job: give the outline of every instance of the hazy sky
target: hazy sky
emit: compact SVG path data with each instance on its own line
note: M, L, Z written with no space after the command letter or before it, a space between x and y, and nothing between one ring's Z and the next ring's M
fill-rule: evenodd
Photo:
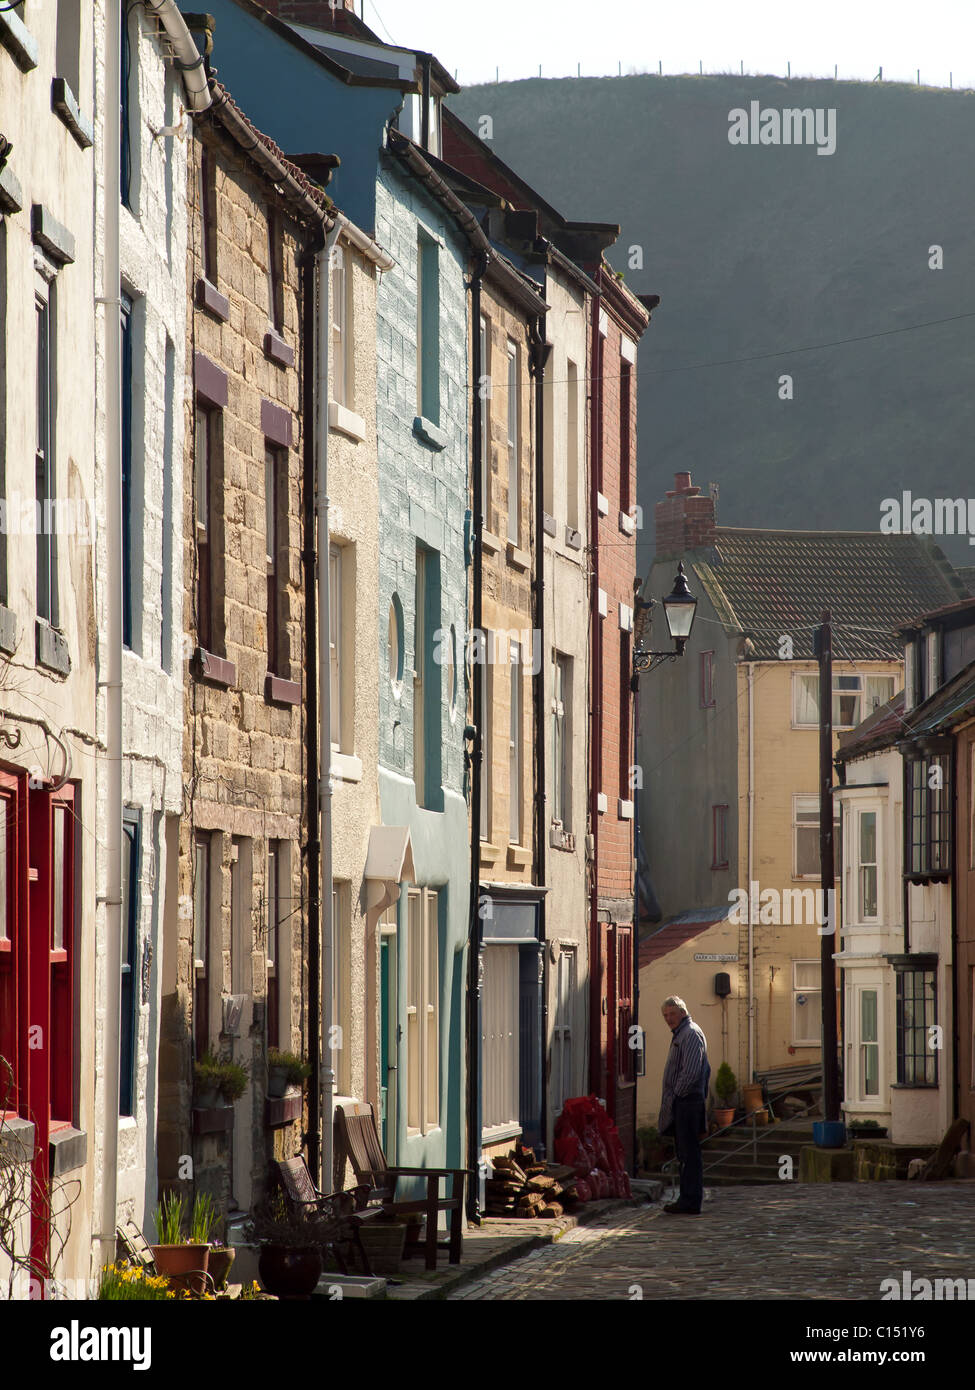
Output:
M924 84L948 87L951 72L954 86L975 88L975 0L943 0L929 5L913 0L806 0L802 3L768 4L758 0L689 0L684 3L625 0L494 0L489 6L459 0L364 0L364 20L383 38L433 52L463 85L494 80L496 66L503 81L543 74L550 77L575 75L578 62L583 76L625 73L663 70L664 74L703 72L740 71L786 75L788 61L794 76L833 77L835 64L840 78L874 79L882 66L884 80L916 82L918 68Z

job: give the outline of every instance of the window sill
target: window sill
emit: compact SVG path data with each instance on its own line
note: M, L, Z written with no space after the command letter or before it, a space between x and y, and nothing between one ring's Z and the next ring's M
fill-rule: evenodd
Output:
M532 855L532 851L528 848L510 843L507 848L507 866L510 868L517 868L524 867L531 863Z
M67 1125L49 1133L49 1149L50 1177L59 1177L85 1166L87 1159L87 1134Z
M342 433L357 442L363 442L366 437L366 426L363 418L342 404L336 401L329 401L328 418L329 427Z
M546 512L543 512L543 532L553 538L557 536L557 523L555 518Z
M0 1155L5 1160L28 1163L33 1159L35 1145L35 1127L32 1122L22 1119L15 1114L0 1111L1 1122L0 1127Z
M502 852L501 847L486 840L480 840L480 858L483 863L490 864L496 863L501 857Z
M619 820L627 820L632 821L634 817L634 804L632 800L618 799L618 804L617 815Z
M710 867L712 871L727 871L729 867L729 863L726 861L722 863L712 863Z
M363 767L361 759L353 755L345 754L332 750L330 768L332 777L348 782L357 783L362 781L363 773Z
M422 416L416 416L413 423L413 434L432 448L438 451L445 450L447 443L447 435L433 422Z
M490 554L500 554L503 548L503 544L501 540L485 528L481 533L481 542L482 550Z
M0 604L0 650L12 655L16 651L17 641L17 627L16 616L13 610Z
M53 627L44 618L37 618L35 622L36 642L36 664L61 676L68 676L71 666L66 638L59 630Z
M212 683L227 688L236 685L237 677L235 664L227 659L218 657L202 647L198 647L195 652L199 677Z
M636 523L635 518L628 513L620 510L618 524L621 532L629 536L634 535L636 528Z
M517 546L515 542L508 540L506 548L507 561L511 567L523 572L529 569L531 561L530 554Z
M569 549L582 550L582 541L581 532L566 524L565 531L565 544Z
M609 512L609 502L607 497L597 490L596 497L597 511L600 516L607 516Z
M0 14L0 41L8 50L19 68L25 73L37 67L38 57L38 43L14 10L2 10Z
M196 283L196 302L199 308L203 308L221 322L227 322L229 318L229 300L217 290L215 286L205 277L199 277Z
M295 365L295 354L293 349L273 327L265 333L263 345L264 354L267 360L287 369Z
M522 1135L523 1131L519 1122L517 1121L482 1129L481 1134L481 1145L499 1143L509 1139L513 1139Z
M192 1110L192 1132L197 1135L230 1132L234 1126L234 1108L232 1104L204 1109L194 1106Z
M74 94L64 78L55 77L52 82L52 110L58 115L81 148L86 149L93 145L93 130L91 122L80 110Z
M300 684L267 672L265 679L264 696L266 702L292 706L300 704L301 692Z
M597 810L599 814L605 814L608 809L608 798L606 794L602 793L598 793L596 798Z

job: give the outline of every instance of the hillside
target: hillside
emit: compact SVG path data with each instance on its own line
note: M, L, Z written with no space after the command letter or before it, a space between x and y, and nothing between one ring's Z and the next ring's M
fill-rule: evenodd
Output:
M971 179L975 94L903 86L768 78L635 76L599 79L532 80L470 88L451 98L452 108L474 128L483 113L493 118L494 149L569 218L619 221L622 236L608 257L634 290L661 296L639 358L639 500L649 512L678 469L690 469L696 483L718 482L722 525L878 529L882 499L907 489L919 497L975 496L975 180ZM728 113L758 100L763 108L835 108L836 152L819 156L814 146L731 145ZM941 543L957 564L972 563L975 547L951 537ZM627 247L643 246L643 270L627 268ZM793 375L794 400L779 400L779 376ZM928 268L928 247L944 247L944 269ZM892 331L964 314L974 316L902 333ZM653 538L647 532L639 568L646 570Z

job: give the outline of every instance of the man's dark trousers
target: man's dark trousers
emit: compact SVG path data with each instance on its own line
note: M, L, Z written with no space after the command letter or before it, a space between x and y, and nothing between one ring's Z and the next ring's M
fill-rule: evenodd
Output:
M705 1128L705 1101L700 1097L675 1098L673 1105L675 1144L680 1167L680 1186L679 1205L687 1210L700 1212L703 1200L703 1165L699 1137Z

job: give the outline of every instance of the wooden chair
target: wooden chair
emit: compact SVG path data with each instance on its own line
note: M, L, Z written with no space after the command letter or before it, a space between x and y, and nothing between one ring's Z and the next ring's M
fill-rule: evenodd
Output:
M357 1187L345 1192L323 1194L315 1187L305 1159L299 1156L274 1163L278 1181L289 1209L296 1215L311 1213L327 1218L334 1228L334 1238L329 1242L341 1273L349 1273L346 1252L360 1258L365 1275L372 1276L373 1272L360 1236L360 1228L367 1214L358 1210L368 1201L369 1190L365 1187Z
M417 1167L389 1166L381 1146L372 1105L358 1102L353 1105L336 1106L336 1118L343 1150L352 1166L360 1185L368 1187L369 1200L380 1204L379 1210L390 1215L424 1215L426 1224L424 1240L417 1242L407 1242L405 1254L424 1252L426 1269L436 1270L438 1249L448 1249L450 1263L460 1263L464 1212L464 1189L466 1170ZM413 1200L398 1200L395 1195L399 1178L418 1178L426 1182L426 1196ZM440 1243L436 1238L439 1211L450 1212L449 1239ZM440 1197L441 1178L451 1179L450 1196Z

